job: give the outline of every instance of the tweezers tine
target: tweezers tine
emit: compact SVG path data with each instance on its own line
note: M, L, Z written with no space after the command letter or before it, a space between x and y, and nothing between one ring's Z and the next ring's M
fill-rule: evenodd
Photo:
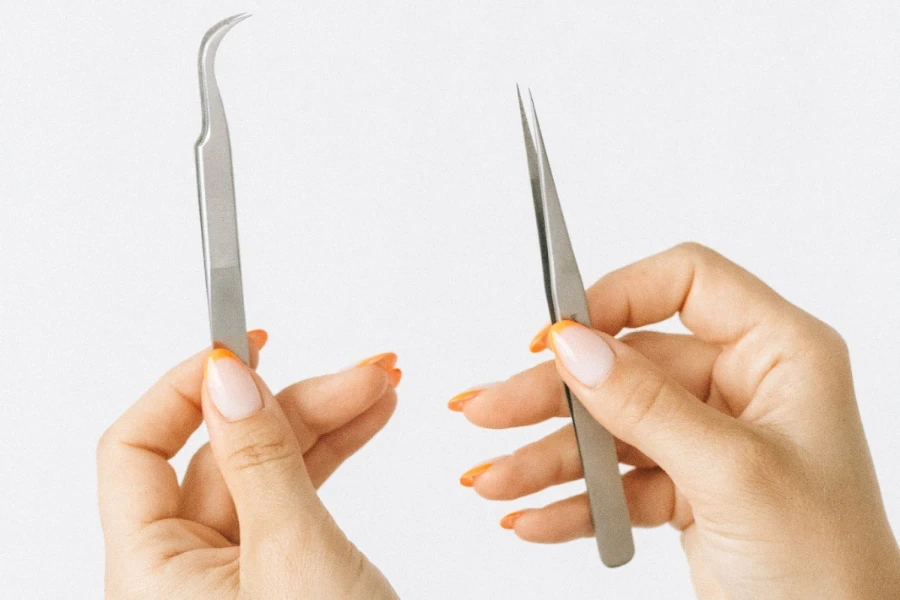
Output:
M541 250L545 288L552 323L563 319L576 321L587 327L591 325L583 283L570 241L546 151L533 99L530 94L534 132L533 136L518 87L517 91ZM566 386L565 393L570 409L584 472L597 545L602 562L609 567L623 566L634 556L634 546L630 520L619 470L614 437L595 420Z
M202 130L195 147L196 165L210 326L213 346L228 348L245 363L249 363L249 349L247 339L241 271L230 138L223 105L214 70L216 53L221 39L234 25L251 15L239 14L226 19L213 26L202 39L199 55L199 75L202 110Z

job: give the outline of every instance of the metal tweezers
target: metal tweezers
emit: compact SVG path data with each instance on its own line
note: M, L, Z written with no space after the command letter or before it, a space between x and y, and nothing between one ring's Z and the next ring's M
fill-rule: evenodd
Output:
M214 72L215 57L220 41L233 26L251 15L239 14L221 21L209 29L202 40L199 55L199 75L202 110L202 130L195 147L196 166L210 327L213 346L227 348L245 363L249 365L249 350L247 338L241 270L230 138L222 100Z
M584 287L569 237L547 155L533 100L530 93L534 131L532 135L520 93L517 87L530 178L542 258L545 290L552 323L567 319L591 327ZM614 438L606 429L595 420L566 386L564 390L568 402L581 458L598 549L602 562L609 567L623 566L634 556L634 546L630 520L619 470Z

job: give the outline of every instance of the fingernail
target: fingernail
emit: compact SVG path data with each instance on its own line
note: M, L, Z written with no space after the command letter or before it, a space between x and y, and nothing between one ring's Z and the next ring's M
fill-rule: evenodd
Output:
M356 363L355 367L366 366L376 364L388 371L396 365L398 359L397 354L390 352L375 355Z
M398 386L402 378L402 370L394 368L390 370L389 369L388 374L390 378L390 385L395 388Z
M510 530L514 529L515 523L524 513L528 512L527 508L526 510L521 510L515 511L504 516L500 521L500 526L505 529Z
M225 419L229 421L237 421L253 415L261 409L263 404L259 391L255 383L244 364L232 353L226 349L215 349L210 354L206 363L205 378L205 383L213 403Z
M465 487L473 487L475 483L476 478L481 475L493 466L493 461L489 461L472 468L465 472L460 478L460 484Z
M463 412L465 405L474 398L486 389L489 386L478 386L458 394L450 399L447 404L448 409L455 412Z
M248 332L247 335L253 342L256 346L258 350L262 350L266 344L268 340L268 335L266 331L261 329L256 329Z
M595 387L604 381L616 360L612 351L600 336L591 330L575 322L563 320L553 325L550 331L549 342L551 348L565 368L580 382L589 387Z
M355 364L354 367L359 367L363 366L376 365L380 367L386 372L389 377L390 385L397 388L402 378L402 370L395 368L398 358L396 354L392 352L388 352L375 355L365 359Z
M538 332L531 341L529 345L529 350L533 353L539 353L548 348L548 335L553 323L547 325Z

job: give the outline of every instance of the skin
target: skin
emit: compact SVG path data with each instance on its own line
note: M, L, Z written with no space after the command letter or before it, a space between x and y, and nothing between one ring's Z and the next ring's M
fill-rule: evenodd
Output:
M397 404L389 370L374 364L300 382L275 395L251 372L264 405L258 413L236 422L227 422L212 404L204 379L204 367L210 351L206 349L172 369L104 433L98 448L99 500L106 547L106 594L108 598L239 599L298 598L397 598L385 578L343 534L316 495L316 489L349 457L383 427ZM202 421L206 422L211 442L195 453L181 486L169 462ZM252 366L257 366L258 345L250 335Z
M699 598L893 598L900 589L900 551L888 525L855 400L846 345L834 330L784 300L752 275L708 249L689 243L608 274L588 291L596 339L611 348L614 362L602 381L588 387L574 377L562 359L542 364L455 404L473 424L489 428L519 427L569 415L561 389L564 381L597 420L616 436L619 459L635 468L622 477L631 516L636 527L671 523L680 533ZM298 383L275 395L251 372L264 406L257 414L228 423L211 403L203 372L208 349L174 368L108 430L98 448L100 506L107 553L108 598L393 598L397 596L376 568L344 536L316 495L316 488L385 424L397 404L389 370L370 365ZM555 433L498 460L466 479L482 497L509 501L583 475L570 425ZM556 544L593 534L585 496L577 496L504 520L521 539ZM196 454L181 485L168 462L204 419L211 443ZM657 323L677 313L693 335L673 335L643 331L615 338L622 330ZM251 337L252 364L256 364L258 349Z
M587 293L596 336L610 347L615 359L605 380L589 387L574 377L561 359L538 365L478 394L461 407L466 417L477 426L497 429L523 426L570 415L561 386L565 381L594 417L616 436L620 462L635 467L622 477L630 513L635 526L654 527L670 522L679 531L697 595L701 599L850 598L900 598L900 552L887 520L856 403L846 344L833 329L783 299L754 276L707 248L687 243L614 272L599 280ZM512 500L583 476L571 424L490 464L470 482L478 494L490 500ZM522 540L555 544L594 535L585 494L513 515L504 521ZM655 324L677 313L692 336L642 331L615 338L624 329Z

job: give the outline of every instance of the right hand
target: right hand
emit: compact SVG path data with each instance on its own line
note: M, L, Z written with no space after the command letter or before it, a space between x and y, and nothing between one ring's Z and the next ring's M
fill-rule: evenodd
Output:
M561 382L565 382L596 419L616 436L620 461L637 467L622 477L631 516L635 526L656 526L669 522L679 530L699 598L757 599L762 598L900 598L900 552L888 524L857 406L846 345L836 331L786 301L755 277L717 254L696 244L685 244L609 274L587 291L592 320L598 332L564 320L550 329L548 341L557 358L519 374L502 383L457 396L450 404L475 424L492 429L522 426L569 414ZM548 437L469 471L460 481L487 499L514 500L583 475L571 424ZM528 542L560 542L593 535L586 494L546 506L510 514L500 523ZM694 335L675 335L644 331L614 338L621 330L659 322L677 313Z

